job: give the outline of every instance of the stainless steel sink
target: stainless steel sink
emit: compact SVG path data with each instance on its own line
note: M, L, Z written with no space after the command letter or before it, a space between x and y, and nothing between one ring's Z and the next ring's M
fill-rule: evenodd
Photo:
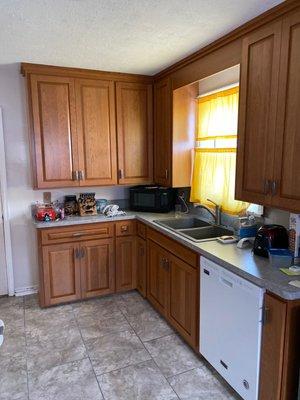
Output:
M190 218L186 217L187 218L177 218L158 220L152 221L179 234L191 240L196 242L200 242L214 240L218 237L226 235L232 235L233 231L224 227L218 225L214 225L200 219L191 217Z
M196 218L174 218L170 219L165 219L152 221L158 224L174 230L185 229L195 228L199 227L203 227L212 226L209 223Z
M218 237L226 235L231 235L234 233L230 230L219 226L212 225L207 227L191 229L183 229L178 231L180 234L194 241L198 242L202 241L213 240Z

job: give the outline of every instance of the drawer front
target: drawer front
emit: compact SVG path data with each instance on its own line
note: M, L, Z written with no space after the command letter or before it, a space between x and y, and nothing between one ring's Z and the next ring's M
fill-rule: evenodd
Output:
M41 239L42 245L59 243L70 242L74 242L84 240L92 240L104 238L109 238L114 236L114 223L98 223L96 224L91 224L79 225L67 227L62 227L43 229L41 231Z
M141 222L137 222L137 235L142 238L145 239L146 239L146 226L142 223Z
M126 220L124 221L120 221L116 222L116 236L128 236L135 235L136 233L136 222L133 220Z

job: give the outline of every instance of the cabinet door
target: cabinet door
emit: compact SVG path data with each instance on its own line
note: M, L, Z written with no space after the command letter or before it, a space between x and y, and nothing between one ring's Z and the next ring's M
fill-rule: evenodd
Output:
M146 241L138 237L137 240L137 267L136 265L137 271L137 289L143 297L146 297L146 283L147 269L146 271L147 263L147 250Z
M136 242L135 237L131 236L125 237L118 237L116 240L116 291L124 291L134 289L136 288Z
M50 188L57 187L78 186L78 180L73 180L74 174L78 167L77 140L75 110L75 100L74 79L65 77L32 74L30 77L30 86L32 114L32 130L31 143L33 147L32 155L33 161L32 165L34 174L36 188Z
M169 253L168 260L168 266L170 277L170 304L168 312L168 317L172 325L173 325L192 347L197 348L198 346L198 337L197 333L198 323L199 301L198 293L197 289L198 285L198 277L197 270L185 262L174 256Z
M117 183L116 135L115 122L115 110L114 83L111 81L105 81L89 79L76 79L76 105L79 146L79 170L82 171L80 184L81 186L104 185L112 185Z
M256 30L243 38L240 87L238 142L236 178L236 198L242 200L260 204L271 204L271 184L273 177L273 173L277 99L278 95L278 82L281 36L281 22L279 21Z
M67 243L63 244L46 246L42 246L42 263L44 294L44 306L47 306L76 300L81 298L80 269L80 261L78 255L78 245Z
M283 19L283 23L279 88L276 141L275 166L274 181L276 186L274 191L275 195L272 200L272 204L277 207L300 212L300 149L300 73L300 11L294 12Z
M168 256L168 252L155 243L150 240L147 243L147 256L148 260L147 267L147 298L158 311L163 314L167 315L169 294L169 274L167 270L166 263Z
M281 400L281 391L282 375L284 351L285 328L286 320L286 303L285 303L270 295L266 294L265 297L265 306L266 314L265 323L263 328L260 375L260 389L259 400Z
M171 186L171 176L172 142L172 96L171 83L169 77L156 83L154 87L154 179L155 183L165 186Z
M152 84L132 83L116 83L117 109L118 154L119 176L119 184L128 184L151 183L153 180L153 135L152 88Z
M112 293L115 291L115 270L114 247L114 239L102 239L98 240L93 240L80 243L81 271L81 277L82 297L85 298Z

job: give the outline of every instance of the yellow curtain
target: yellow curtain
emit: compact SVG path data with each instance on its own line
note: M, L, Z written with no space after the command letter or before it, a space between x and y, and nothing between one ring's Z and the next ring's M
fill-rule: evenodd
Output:
M221 205L224 212L232 214L239 214L246 210L248 203L234 200L235 184L236 148L226 146L226 141L231 141L237 136L238 98L238 86L231 89L219 92L199 99L198 108L198 126L196 139L199 147L196 147L195 152L193 173L190 198L191 202L198 202L208 206L212 205L206 199L210 199ZM206 147L206 143L212 142L210 141L215 140L216 148Z

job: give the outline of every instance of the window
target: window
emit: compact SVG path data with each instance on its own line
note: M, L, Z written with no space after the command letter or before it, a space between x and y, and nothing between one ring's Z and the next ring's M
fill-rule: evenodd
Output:
M238 104L238 86L233 88L215 93L198 99L198 113L197 132L193 173L191 189L191 201L209 205L208 198L221 205L224 212L232 214L239 214L245 211L249 203L234 200L237 136Z

